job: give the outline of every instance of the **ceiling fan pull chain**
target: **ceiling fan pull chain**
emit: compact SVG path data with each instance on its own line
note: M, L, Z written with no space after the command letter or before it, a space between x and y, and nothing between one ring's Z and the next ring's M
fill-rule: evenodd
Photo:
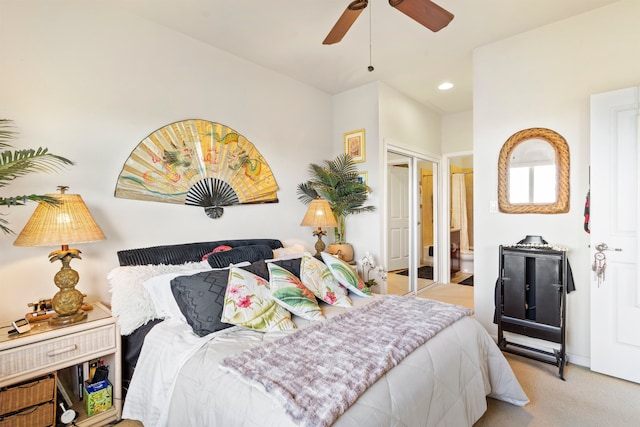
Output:
M369 9L369 54L370 58L369 65L367 68L369 72L375 71L374 70L374 68L372 64L372 16L373 2L371 6Z

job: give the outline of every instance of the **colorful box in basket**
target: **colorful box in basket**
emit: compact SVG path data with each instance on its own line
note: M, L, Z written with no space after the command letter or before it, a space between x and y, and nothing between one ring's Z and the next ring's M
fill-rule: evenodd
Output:
M84 406L88 416L91 416L95 414L106 410L112 407L112 386L108 380L103 380L92 384L85 383L84 392Z

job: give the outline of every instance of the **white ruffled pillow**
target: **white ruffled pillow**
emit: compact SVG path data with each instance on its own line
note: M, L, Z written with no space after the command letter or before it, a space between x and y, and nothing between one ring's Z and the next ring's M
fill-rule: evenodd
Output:
M151 296L143 284L153 277L168 273L190 271L201 271L212 270L207 260L202 262L193 262L177 265L168 265L162 264L158 265L124 266L118 267L109 272L107 278L110 284L111 300L111 311L116 318L121 329L121 335L129 335L136 329L154 319L159 318Z
M304 245L296 244L288 247L278 248L273 250L273 259L291 259L298 258L302 257L306 250L305 251Z

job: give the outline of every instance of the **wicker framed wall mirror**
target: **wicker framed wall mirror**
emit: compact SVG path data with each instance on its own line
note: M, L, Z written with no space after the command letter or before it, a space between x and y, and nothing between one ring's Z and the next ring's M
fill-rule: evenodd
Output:
M552 130L543 128L529 128L517 132L507 139L500 151L498 166L498 201L500 211L506 213L527 213L548 214L565 213L569 211L569 173L570 165L568 144L562 136Z

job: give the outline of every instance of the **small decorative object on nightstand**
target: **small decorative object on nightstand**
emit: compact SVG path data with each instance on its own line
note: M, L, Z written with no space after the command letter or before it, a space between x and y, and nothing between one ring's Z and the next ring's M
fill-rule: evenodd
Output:
M300 225L305 226L318 227L313 233L318 239L315 245L316 252L314 256L320 256L320 253L324 251L326 246L322 240L322 236L326 235L326 231L322 230L322 227L337 227L338 224L328 202L318 197L317 199L312 200L306 213Z
M14 243L17 246L47 246L62 245L61 249L50 253L49 258L51 262L58 260L62 261L62 268L54 277L54 281L59 290L52 299L52 306L56 313L49 321L54 324L67 324L76 322L86 318L86 313L80 310L84 296L75 287L79 280L79 274L69 266L73 258L80 258L80 251L76 249L70 249L68 243L92 242L105 239L103 232L94 220L80 195L64 193L68 187L59 186L60 194L52 194L46 195L59 200L60 204L52 205L44 202L40 202L34 213Z

